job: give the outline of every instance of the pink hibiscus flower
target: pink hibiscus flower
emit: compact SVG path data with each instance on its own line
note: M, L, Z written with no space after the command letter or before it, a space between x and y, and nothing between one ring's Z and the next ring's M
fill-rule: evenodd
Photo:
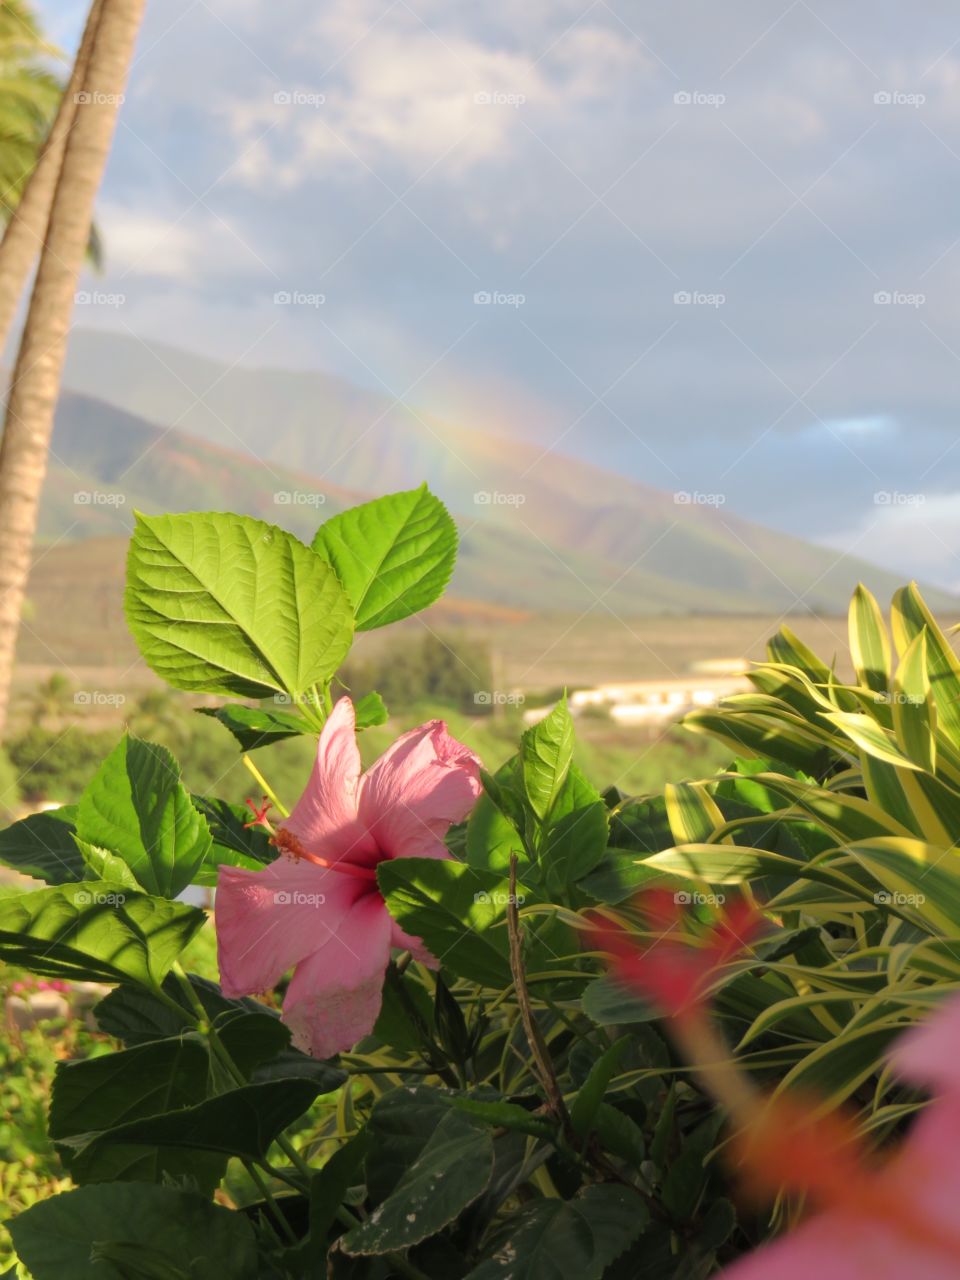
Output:
M304 793L274 838L282 855L262 872L221 866L214 909L223 993L231 997L269 991L287 970L294 969L282 1010L296 1045L320 1059L350 1048L372 1030L381 1006L383 979L392 946L409 949L419 961L437 966L420 941L404 933L389 915L377 884L376 867L382 860L406 857L449 858L443 839L450 825L466 817L480 791L478 758L449 735L442 720L431 721L401 736L363 775L357 743L354 706L344 697L335 706L320 736L316 763Z
M808 1280L811 1275L829 1276L831 1280L954 1280L960 1273L960 1224L957 1213L960 1183L960 1000L952 999L925 1024L902 1037L890 1057L897 1073L912 1083L935 1090L936 1098L917 1119L893 1160L878 1170L866 1167L848 1177L843 1188L831 1196L833 1204L778 1241L764 1247L723 1272L723 1280Z

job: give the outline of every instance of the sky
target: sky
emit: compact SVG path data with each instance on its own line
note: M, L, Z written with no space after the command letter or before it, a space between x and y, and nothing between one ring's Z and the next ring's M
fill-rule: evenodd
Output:
M889 1L655 0L645 5L557 0L465 6L430 0L151 0L98 209L109 262L77 322L175 343L231 363L326 369L464 424L523 436L662 487L718 494L738 513L841 549L853 545L888 566L960 589L960 444L957 440L960 324L960 8L938 0L911 9ZM76 46L85 5L49 0L40 6L51 35L68 50Z

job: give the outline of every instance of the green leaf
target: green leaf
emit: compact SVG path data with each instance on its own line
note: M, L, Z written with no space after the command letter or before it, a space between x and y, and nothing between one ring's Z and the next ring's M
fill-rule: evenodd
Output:
M73 838L75 806L65 807L31 815L0 831L0 861L21 873L54 885L74 882L84 877L84 862Z
M301 717L283 712L270 710L260 707L252 708L244 704L228 704L221 707L196 707L197 712L217 720L232 734L242 751L249 751L280 741L312 732L311 726Z
M207 919L203 910L132 891L126 886L102 882L80 882L0 900L0 958L44 976L73 978L111 983L130 980L156 990L172 964Z
M261 827L245 825L253 818L249 808L216 798L193 796L193 803L208 823L214 842L205 862L196 875L195 883L202 885L216 885L218 865L224 864L259 870L277 858L279 852L270 843L270 834Z
M422 1150L391 1193L368 1218L347 1233L340 1246L349 1254L378 1254L410 1247L435 1234L455 1219L482 1194L492 1174L494 1156L492 1134L463 1114L450 1110L434 1128Z
M892 690L893 706L893 726L900 747L912 761L932 774L936 766L936 705L933 701L928 670L926 629L917 634L906 650L898 666Z
M593 981L585 988L581 1000L584 1011L592 1021L601 1026L614 1026L653 1021L658 1017L657 1011L643 1000L609 978L603 976Z
M434 957L458 975L485 985L501 988L511 982L505 914L510 892L509 879L494 872L485 872L455 861L421 858L383 860L377 868L379 885L390 914L406 932L421 939Z
M239 1068L254 1081L303 1076L314 1081L322 1092L334 1091L346 1078L344 1072L290 1047L290 1032L275 1012L258 1000L249 997L231 998L224 996L218 984L189 973L188 979L207 1016ZM182 1033L185 1025L193 1021L193 1006L177 980L170 974L162 985L166 1000L161 1001L155 994L126 986L112 992L96 1006L95 1013L100 1028L131 1046ZM185 1011L181 1018L170 1003Z
M525 791L532 810L541 821L547 818L563 787L571 763L574 743L574 726L564 697L545 718L524 733L521 740L522 771Z
M92 1130L105 1129L131 1118L154 1114L198 1102L205 1096L208 1064L207 1050L199 1039L170 1038L88 1059L58 1063L55 1074L48 1117L48 1134L55 1140Z
M95 1005L94 1014L99 1030L122 1041L126 1046L134 1046L180 1034L190 1025L187 1018L178 1016L175 1010L151 992L138 987L125 985L116 988ZM165 992L176 1001L180 992L179 985L170 974L163 984Z
M192 513L149 517L138 514L128 560L126 602L127 621L148 665L175 688L263 699L276 692L297 696L330 678L345 657L352 641L353 621L349 600L330 566L290 534L264 522L247 517L217 513Z
M370 1136L370 1145L366 1161L366 1181L370 1197L376 1204L387 1199L416 1160L428 1141L430 1135L450 1109L450 1094L427 1086L393 1088L376 1101L367 1129Z
M468 1274L465 1280L556 1280L560 1277L575 1276L580 1280L600 1280L604 1271L640 1234L647 1222L647 1211L639 1195L630 1188L601 1184L586 1187L572 1200L544 1199L529 1203L508 1219L495 1237L491 1254Z
M647 866L645 862L639 859L636 852L608 848L597 867L579 883L579 888L598 901L610 904L617 904L636 894L641 888L664 883L673 878L658 870ZM665 842L669 845L670 835L668 831L665 835Z
M570 1109L570 1120L575 1133L584 1139L589 1133L610 1081L618 1069L629 1042L628 1038L622 1037L607 1049L594 1063L586 1080L579 1090Z
M505 872L509 870L511 853L517 853L518 865L522 868L528 861L523 846L523 841L516 828L500 809L489 794L485 791L474 806L468 819L466 841L466 856L469 864L481 871Z
M674 841L678 844L706 842L711 838L715 830L723 825L724 819L722 812L709 793L706 783L694 783L682 782L675 784L667 784L665 788L665 805Z
M360 730L383 725L389 720L389 712L380 694L375 691L371 691L357 700L354 706L356 721L356 728Z
M892 631L898 652L904 655L910 643L922 630L927 632L927 658L932 696L936 704L939 723L954 746L960 746L960 663L949 642L935 621L914 583L896 593L891 610Z
M540 860L545 869L547 884L561 891L576 883L596 867L605 854L609 833L607 808L598 792L575 765L571 764L564 782L551 811L549 825L541 847Z
M306 1077L278 1079L240 1086L195 1104L161 1114L134 1119L114 1126L105 1131L85 1133L61 1140L88 1161L100 1156L108 1147L150 1146L205 1151L261 1161L277 1136L304 1113L322 1090L319 1083Z
M200 1040L176 1037L76 1062L59 1064L55 1075L48 1124L49 1136L60 1144L74 1182L81 1184L119 1180L153 1182L176 1178L192 1178L203 1191L211 1194L223 1175L226 1158L157 1145L98 1146L90 1140L93 1131L107 1130L131 1120L166 1112L203 1101L207 1090L209 1063L208 1052ZM85 1148L72 1155L69 1140L85 1134Z
M960 935L960 861L956 852L916 840L879 838L850 845L843 851L870 872L880 887L880 894L874 896L877 905L890 907L924 922L930 930L956 940Z
M83 878L90 880L104 880L123 885L137 892L141 887L129 866L120 857L106 850L77 838L76 843L84 862L85 873Z
M193 804L181 782L179 766L166 748L126 735L105 760L81 796L77 822L78 837L84 841L116 854L130 869L140 884L149 892L173 899L193 882L194 876L209 854L212 842L206 821Z
M113 1245L138 1246L149 1252L159 1252L169 1265L171 1275L202 1280L215 1273L234 1280L258 1280L260 1272L254 1235L245 1215L214 1205L200 1196L163 1186L126 1183L85 1187L55 1195L20 1213L9 1225L17 1253L35 1280L112 1280L112 1276L137 1275L91 1260L93 1249Z
M319 1171L311 1177L309 1189L309 1231L299 1244L285 1251L284 1258L295 1264L297 1275L320 1275L324 1269L328 1246L328 1235L337 1217L337 1213L351 1186L363 1180L362 1167L369 1143L369 1134L363 1129L358 1135L339 1146Z
M417 489L387 495L337 514L321 526L312 543L314 551L334 568L352 604L358 630L370 630L407 617L431 605L442 594L453 571L457 550L457 529L442 503L422 485Z
M876 600L863 584L858 584L851 601L848 618L848 628L851 653L858 679L862 685L879 693L887 693L891 670L891 656L889 639L882 615Z
M920 768L899 749L892 734L866 714L837 712L835 713L821 713L825 719L838 727L859 750L876 759L901 768L915 769Z
M557 1137L557 1126L544 1118L533 1114L525 1108L515 1103L496 1100L487 1100L453 1094L446 1099L452 1107L474 1117L495 1128L503 1128L552 1141Z

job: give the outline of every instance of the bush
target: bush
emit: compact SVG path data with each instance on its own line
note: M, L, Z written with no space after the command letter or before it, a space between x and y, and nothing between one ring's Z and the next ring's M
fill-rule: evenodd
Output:
M259 522L218 513L139 517L128 564L128 615L147 662L183 690L244 699L187 722L164 697L143 697L129 715L141 734L115 743L74 812L33 815L3 832L3 860L51 882L39 891L0 897L0 957L48 979L91 979L114 988L96 1009L99 1026L119 1043L56 1065L47 1126L76 1186L20 1211L9 1229L32 1280L57 1280L104 1260L122 1274L187 1276L218 1268L232 1279L483 1280L506 1273L613 1280L702 1278L765 1238L774 1223L734 1204L725 1159L733 1149L788 1222L802 1203L841 1203L855 1227L919 1238L912 1175L880 1195L856 1152L889 1146L921 1103L919 1092L886 1069L890 1042L960 983L960 893L954 837L960 826L960 664L913 588L895 601L892 648L875 602L860 591L850 614L855 679L847 685L784 629L753 676L756 693L689 716L687 725L734 748L738 757L718 774L625 796L616 784L600 791L582 764L611 780L615 733L581 754L565 700L527 729L517 708L492 720L470 717L481 671L435 638L399 642L378 664L342 676L360 695L374 683L412 718L413 695L446 701L453 741L428 722L400 744L375 701L335 702L333 685L356 631L400 621L436 600L454 562L456 532L441 505L423 488L332 517L310 547ZM90 768L36 727L15 743L12 758L77 786ZM24 1128L41 1153L33 1069L25 1061ZM216 885L220 988L202 893ZM354 717L366 765L383 748L389 757L358 780ZM675 746L677 769L700 766L703 755ZM222 793L256 795L256 817ZM260 777L238 770L250 750ZM943 1155L951 1186L957 1156ZM182 758L183 781L163 741Z
M86 732L75 726L54 730L35 724L9 742L8 750L10 761L19 774L19 785L25 799L33 803L44 801L74 802L116 740L116 733L108 731Z

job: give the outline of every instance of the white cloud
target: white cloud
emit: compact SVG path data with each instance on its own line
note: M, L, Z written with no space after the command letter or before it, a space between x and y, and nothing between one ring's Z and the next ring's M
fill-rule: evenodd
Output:
M960 493L934 495L883 489L875 496L874 507L855 528L818 538L821 544L867 558L901 573L905 581L918 576L949 590L960 590Z
M505 159L532 143L517 113L534 118L548 115L552 129L566 119L573 123L586 104L614 95L649 68L647 59L636 42L609 28L577 25L537 56L478 39L465 32L428 26L405 6L394 7L379 21L355 6L339 4L319 20L319 36L330 51L329 75L321 68L313 79L301 63L297 77L279 90L265 82L256 94L228 100L222 108L234 137L246 149L232 176L255 186L267 180L283 188L295 188L332 166L359 172L400 165L414 178L435 163L446 178L457 179L480 162Z
M155 278L188 284L240 271L262 271L262 245L255 250L244 242L229 220L207 211L198 205L181 214L153 212L116 203L105 203L98 208L98 222L104 239L108 282L117 285L126 279Z

